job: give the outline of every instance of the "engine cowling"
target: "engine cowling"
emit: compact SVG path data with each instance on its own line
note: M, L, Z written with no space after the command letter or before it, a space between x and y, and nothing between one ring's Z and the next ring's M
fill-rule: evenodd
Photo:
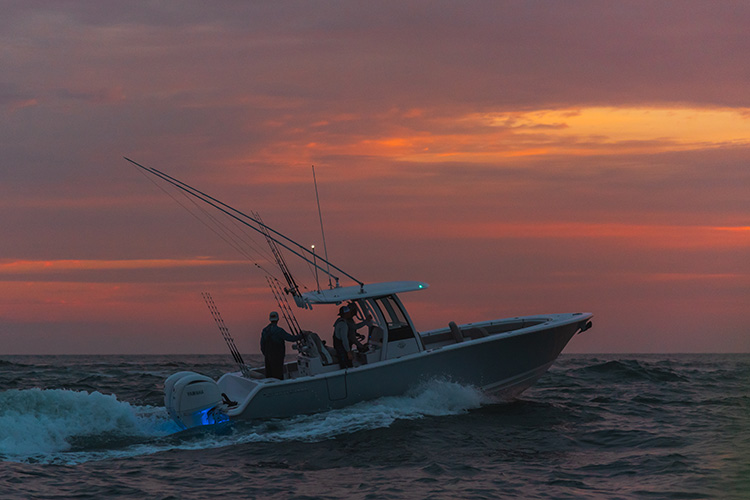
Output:
M223 402L221 390L214 380L206 376L193 372L185 371L172 374L165 382L165 406L171 418L185 429L205 425L211 425L228 421Z

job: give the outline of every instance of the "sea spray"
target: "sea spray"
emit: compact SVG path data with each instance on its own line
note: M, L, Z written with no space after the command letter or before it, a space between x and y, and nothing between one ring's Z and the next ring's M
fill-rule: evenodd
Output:
M118 400L114 395L105 395L98 392L91 393L61 389L28 389L24 390L10 390L0 393L0 455L6 458L19 459L62 452L72 449L72 443L86 437L106 436L110 439L114 437L166 435L174 429L166 419L166 413L161 408L156 411L147 407L140 408Z

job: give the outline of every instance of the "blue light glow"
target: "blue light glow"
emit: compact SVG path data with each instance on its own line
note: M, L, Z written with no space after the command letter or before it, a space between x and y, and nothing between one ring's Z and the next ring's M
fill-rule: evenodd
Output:
M211 425L228 422L229 420L228 416L220 411L218 411L216 407L212 407L196 412L195 414L202 425Z

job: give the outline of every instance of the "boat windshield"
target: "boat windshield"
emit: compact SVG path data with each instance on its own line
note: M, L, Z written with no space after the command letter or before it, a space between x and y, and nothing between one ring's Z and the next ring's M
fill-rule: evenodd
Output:
M388 331L388 341L395 341L409 339L414 337L414 332L405 315L402 309L393 296L386 296L374 300L375 304L379 309L386 322Z

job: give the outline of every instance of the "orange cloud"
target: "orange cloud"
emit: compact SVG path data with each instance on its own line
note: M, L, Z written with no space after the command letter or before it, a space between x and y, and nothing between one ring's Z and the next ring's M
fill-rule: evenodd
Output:
M199 292L209 285L205 283L112 283L37 281L0 281L0 317L5 320L41 322L58 321L131 321L135 319L160 322L168 320L180 325L197 319L201 321L209 319L208 313L201 308L202 302ZM220 303L223 309L234 311L252 310L255 303L268 304L269 289L263 286L249 287L222 283ZM240 316L240 312L234 312L232 316Z
M13 101L8 107L8 111L12 113L19 110L29 107L33 107L38 105L38 101L35 97L30 99L28 99Z
M230 265L241 263L246 263L246 261L216 260L205 257L192 259L158 259L148 260L144 259L124 260L47 260L43 261L25 260L0 260L0 275L6 275L68 271L115 270L160 269L186 267L204 267Z
M745 109L703 108L591 107L569 109L508 112L491 112L432 117L423 112L409 112L410 120L396 120L390 115L382 117L345 117L354 122L372 122L367 130L359 132L328 134L323 130L318 131L314 141L280 141L264 150L269 158L307 159L313 163L316 156L327 155L368 156L415 162L459 161L464 162L489 162L520 156L617 154L628 153L654 153L750 143L750 116ZM330 121L318 121L313 125L319 128L329 125Z
M553 239L577 239L581 238L602 239L617 239L636 246L670 248L697 248L750 247L750 231L743 227L735 228L703 226L664 225L570 222L534 222L512 223L485 221L461 222L442 222L439 227L429 224L417 221L400 223L398 230L401 237L414 238L485 239L510 238ZM369 227L377 226L377 231L394 230L387 222L374 222Z
M750 284L750 275L745 274L729 273L723 273L719 274L713 273L707 273L703 274L699 273L654 273L642 277L642 279L667 282L674 281L680 282L695 281L715 281L738 280Z

